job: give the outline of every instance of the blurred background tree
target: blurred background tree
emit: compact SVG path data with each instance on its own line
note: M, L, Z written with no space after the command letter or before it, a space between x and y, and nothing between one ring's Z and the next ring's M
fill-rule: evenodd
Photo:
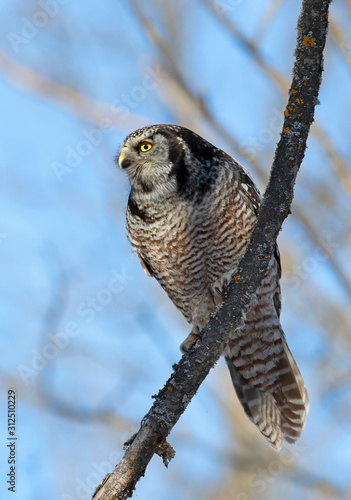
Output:
M5 405L9 386L17 389L18 445L17 499L89 499L95 487L122 455L122 443L136 430L154 395L169 375L172 364L180 358L178 346L188 332L188 326L156 283L145 276L126 239L124 216L128 192L127 178L114 165L114 156L122 139L135 128L153 123L177 123L192 129L240 160L263 191L281 128L291 71L300 2L275 0L113 1L77 3L71 0L12 1L1 5L0 83L2 110L0 154L3 181L0 239L2 281L1 404ZM276 455L247 420L235 396L223 361L211 372L169 439L177 454L167 471L157 456L137 487L135 498L241 500L283 498L350 498L349 487L351 338L350 196L351 192L350 142L351 1L333 2L321 92L307 152L297 183L292 216L287 220L279 240L283 267L283 301L282 324L309 391L312 408L300 443ZM2 479L7 473L7 449L0 446ZM5 431L7 420L3 410L0 425ZM1 480L1 497L9 493Z

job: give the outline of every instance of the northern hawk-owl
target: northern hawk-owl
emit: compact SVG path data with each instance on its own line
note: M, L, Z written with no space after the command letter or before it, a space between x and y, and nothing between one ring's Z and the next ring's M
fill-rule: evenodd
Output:
M118 155L118 165L128 173L131 185L126 215L128 236L147 275L156 278L175 305L192 325L192 331L181 347L184 351L190 349L220 302L244 252L256 221L261 199L259 192L247 172L233 158L188 129L178 126L161 124L145 127L130 134L122 143ZM281 304L279 279L281 275L279 251L276 245L265 279L253 299L242 327L232 333L224 354L237 395L247 415L274 448L280 449L284 439L292 443L301 435L308 409L308 397L302 377L287 344L279 319Z

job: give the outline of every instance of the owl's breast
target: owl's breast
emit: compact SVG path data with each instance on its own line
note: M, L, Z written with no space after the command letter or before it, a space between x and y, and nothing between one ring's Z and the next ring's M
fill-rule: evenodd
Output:
M190 203L189 200L175 199L170 200L162 206L139 209L139 213L129 207L127 213L127 226L129 237L134 248L140 257L147 265L173 302L181 311L189 322L192 322L194 305L206 301L215 309L216 305L209 297L213 289L213 285L229 272L234 271L245 249L255 221L255 216L246 206L239 194L232 192L232 183L228 181L228 187L224 181L218 191L214 190L197 203ZM224 189L228 189L228 195L224 196Z

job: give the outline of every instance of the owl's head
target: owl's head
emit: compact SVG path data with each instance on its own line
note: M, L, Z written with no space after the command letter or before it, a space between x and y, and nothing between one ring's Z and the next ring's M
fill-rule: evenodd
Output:
M216 178L220 163L220 157L226 155L204 139L188 129L179 126L162 124L149 126L139 129L127 136L121 145L118 154L118 165L127 172L132 186L132 191L154 198L178 194L182 196L191 197L204 193Z

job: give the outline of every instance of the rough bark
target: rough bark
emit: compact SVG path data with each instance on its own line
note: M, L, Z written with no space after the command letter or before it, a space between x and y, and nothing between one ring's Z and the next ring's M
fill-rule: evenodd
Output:
M308 134L314 115L314 110L317 103L323 68L323 52L327 35L328 11L331 0L304 0L297 27L297 42L292 82L287 106L284 112L285 118L280 140L277 146L269 180L256 225L246 252L224 300L203 331L201 344L190 353L183 356L179 364L173 367L174 372L155 398L154 404L142 421L140 429L127 443L127 449L124 456L112 473L107 475L94 494L92 499L121 500L132 496L136 483L145 473L146 468L154 453L161 455L166 466L175 453L165 440L210 370L218 360L228 340L230 332L240 327L243 316L248 310L251 298L264 278L272 251L283 222L290 212L296 176L304 156Z

